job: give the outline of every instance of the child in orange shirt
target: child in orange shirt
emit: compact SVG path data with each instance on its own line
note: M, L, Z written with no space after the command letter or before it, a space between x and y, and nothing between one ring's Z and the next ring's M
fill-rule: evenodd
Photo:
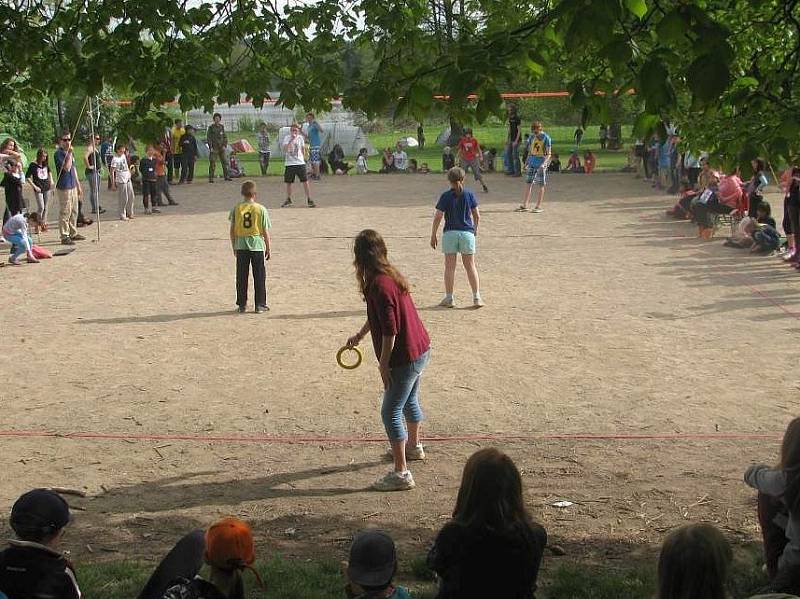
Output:
M167 167L164 146L158 146L154 154L155 170L157 179L155 199L155 206L165 206L161 195L166 197L168 201L168 205L175 206L179 204L172 199L167 173Z
M587 150L584 154L584 168L586 174L591 174L595 168L596 162L596 158L591 150Z

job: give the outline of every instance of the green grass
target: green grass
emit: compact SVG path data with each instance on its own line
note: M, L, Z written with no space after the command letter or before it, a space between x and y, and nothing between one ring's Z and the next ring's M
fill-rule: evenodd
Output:
M567 558L554 558L547 556L541 572L537 597L544 599L652 599L656 586L655 563L633 563L621 568L616 565L599 566L563 561ZM287 559L276 557L270 560L257 562L256 567L265 583L269 599L339 599L344 596L339 564L333 560ZM121 597L135 597L155 565L127 561L78 565L78 574L84 595L93 599L117 599ZM749 547L737 553L732 569L731 592L733 598L748 597L766 582L760 568L760 558L756 547ZM409 588L414 599L433 599L437 591L433 574L426 566L424 556L419 555L402 565L395 582ZM250 583L248 597L255 598L264 596L254 585ZM252 582L252 575L244 574L247 580Z

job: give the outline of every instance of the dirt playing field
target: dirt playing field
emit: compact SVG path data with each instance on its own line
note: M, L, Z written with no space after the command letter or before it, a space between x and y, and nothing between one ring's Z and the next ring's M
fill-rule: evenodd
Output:
M36 265L0 268L4 360L0 363L3 467L0 476L0 511L7 513L14 498L33 486L63 486L86 491L87 498L70 497L76 517L66 542L75 559L153 558L184 532L231 513L253 523L260 545L287 555L343 555L353 530L369 526L387 527L408 547L423 550L452 509L464 461L478 446L497 445L512 455L523 472L529 509L569 556L626 557L633 548L652 550L670 528L687 521L716 521L735 541L757 539L753 494L741 480L751 461L775 461L783 427L798 412L795 337L800 331L800 276L777 260L694 240L691 226L664 218L670 199L627 174L552 176L544 214L515 213L523 183L498 174L487 177L491 192L483 195L478 259L486 308L441 309L443 256L429 247L431 209L444 185L441 175L337 177L312 185L317 208L277 209L284 196L280 178L258 179L260 198L272 210L273 257L268 266L269 314L234 314L234 264L227 236L226 210L237 200L239 183L196 184L174 188L181 205L125 224L113 219L117 198L107 195L101 242L83 241L73 254ZM369 342L362 367L348 372L336 366L335 352L366 318L351 266L353 235L370 226L385 235L392 259L412 281L415 299L433 342L432 360L423 378L422 397L429 460L412 464L417 490L386 495L365 489L388 468L379 413L380 378ZM456 297L468 305L468 284L462 270L457 272ZM551 507L559 499L574 502L570 508ZM42 240L57 249L55 232ZM601 438L633 434L656 438Z

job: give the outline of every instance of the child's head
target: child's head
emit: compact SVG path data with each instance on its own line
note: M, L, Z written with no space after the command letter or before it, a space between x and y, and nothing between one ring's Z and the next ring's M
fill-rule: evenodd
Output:
M187 125L185 128L186 133L189 134L193 133L195 130L195 128L191 125Z
M533 121L531 125L531 129L534 135L538 135L542 130L542 125L541 121L535 120L537 121Z
M402 152L402 148L403 149L401 144L398 140L395 147L397 152Z
M362 147L359 151L359 156L366 156L367 154L367 148Z
M67 502L58 494L48 489L39 488L30 491L22 495L13 505L10 520L11 527L20 540L51 546L55 545L61 536L63 530L70 521L70 514Z
M259 128L261 130L259 131L266 132L267 128L267 126L266 122L261 121Z
M256 184L253 180L248 180L242 183L241 190L241 195L246 199L251 199L255 198L256 194Z
M242 570L250 569L256 577L259 584L263 589L263 584L258 574L252 567L255 560L255 548L251 529L246 523L236 518L229 517L216 522L206 531L204 560L212 568L212 579L227 579L232 581L240 578Z
M367 593L381 591L389 587L397 570L397 561L395 545L391 537L385 532L378 530L361 531L356 535L350 550L349 561L347 567L347 576L350 582L356 584Z
M766 164L764 160L760 158L755 158L750 162L754 172L760 172L766 170Z
M31 212L25 215L25 216L28 222L37 226L41 223L39 215L37 212Z
M174 120L174 123L175 127L180 128L181 128L183 123L182 119L178 118Z
M124 143L117 143L116 147L115 148L115 152L119 155L125 154L126 146Z
M290 132L292 136L295 136L299 134L301 128L299 124L300 123L293 122L290 128Z
M447 178L450 184L451 188L455 191L461 191L463 188L463 183L465 178L465 174L464 170L459 167L454 167L449 169L447 173Z
M685 597L701 597L705 599L723 599L727 597L726 583L732 558L731 547L720 531L710 524L701 523L686 525L672 532L663 543L658 564L658 592L657 599L681 599Z
M388 251L384 240L378 232L372 229L365 229L358 234L354 242L354 264L356 277L362 296L366 298L374 277L382 273L393 279L403 293L409 292L409 284L405 277L388 261Z
M146 152L145 152L148 157L152 157L154 155L155 151L155 147L152 145L147 145L146 148Z
M443 150L443 154L448 155L449 155L453 152L452 151L451 147L447 146L445 146Z
M757 215L759 219L767 218L771 216L771 205L767 202L763 201L758 204L757 211Z
M219 124L221 122L222 118L221 114L219 113L214 113L212 117L212 119L215 124Z
M470 457L465 465L453 515L454 520L466 525L504 529L512 523L526 522L528 518L523 499L521 476L511 458L495 448L484 448L476 452Z
M464 129L464 135L467 137L472 137L473 133L473 129L468 127Z

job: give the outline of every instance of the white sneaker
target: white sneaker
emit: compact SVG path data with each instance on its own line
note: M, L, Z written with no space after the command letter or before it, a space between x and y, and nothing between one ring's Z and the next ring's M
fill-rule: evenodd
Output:
M7 243L6 239L2 236L0 236L0 243Z
M410 490L415 487L415 483L410 472L400 473L392 470L375 482L371 488L377 491L401 491Z
M405 451L407 461L418 461L425 460L426 456L423 445L420 443L413 447L406 446L406 453ZM386 452L387 458L393 459L394 457L393 451L391 447L389 447Z
M451 297L445 296L439 304L440 307L454 308L456 304L455 303L454 297L450 296Z
M532 214L533 213L539 213L543 212L543 208L537 207L535 207L531 209Z
M485 304L482 299L481 297L477 297L473 299L473 307L476 308L480 308L485 306Z

